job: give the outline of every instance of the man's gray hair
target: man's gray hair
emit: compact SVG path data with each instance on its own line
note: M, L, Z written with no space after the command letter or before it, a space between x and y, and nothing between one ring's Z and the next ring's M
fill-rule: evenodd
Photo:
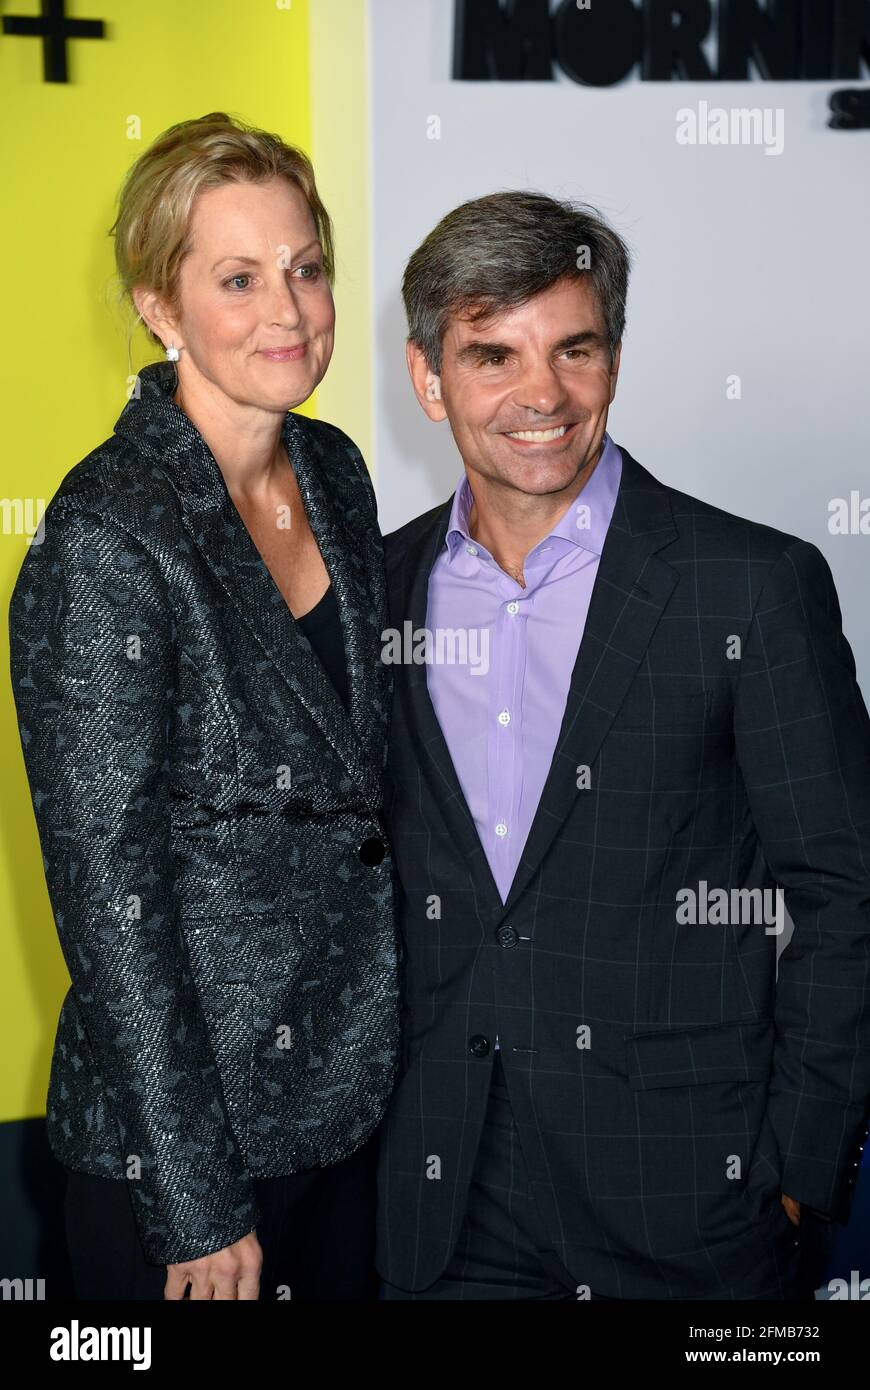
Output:
M443 335L453 315L467 316L474 322L522 304L562 280L589 278L601 311L612 357L623 336L631 253L624 242L589 205L556 199L533 191L503 191L466 202L446 215L409 258L403 279L402 292L409 328L408 339L423 350L431 372L441 373Z

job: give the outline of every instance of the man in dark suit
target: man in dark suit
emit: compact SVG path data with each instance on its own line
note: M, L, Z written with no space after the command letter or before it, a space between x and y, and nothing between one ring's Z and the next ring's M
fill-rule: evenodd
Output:
M378 1264L385 1298L789 1299L807 1297L838 1223L847 1220L870 1109L870 731L828 564L811 543L720 510L659 482L605 432L620 362L629 262L624 243L591 210L528 193L496 193L450 212L410 258L403 288L409 323L408 362L416 394L430 420L448 420L466 472L453 498L387 538L390 621L383 657L397 664L388 792L405 954L402 1070L384 1128L380 1155ZM795 928L776 968L786 906Z

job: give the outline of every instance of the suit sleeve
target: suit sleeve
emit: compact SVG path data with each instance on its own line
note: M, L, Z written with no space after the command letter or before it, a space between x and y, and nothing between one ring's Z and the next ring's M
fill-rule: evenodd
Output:
M794 924L793 936L779 959L775 1004L775 1042L767 1108L782 1157L782 1192L837 1220L847 1220L870 1111L870 718L857 683L854 656L842 632L840 609L830 568L817 547L798 540L771 566L757 602L743 652L735 698L736 753L762 851Z
M54 506L47 511L44 541L31 547L16 584L9 610L11 674L22 745L57 932L109 1109L117 1128L145 1258L158 1265L196 1258L226 1247L253 1229L259 1216L250 1179L230 1127L217 1069L196 992L176 930L170 824L169 742L173 714L176 653L173 615L161 574L144 548L115 523L79 509Z

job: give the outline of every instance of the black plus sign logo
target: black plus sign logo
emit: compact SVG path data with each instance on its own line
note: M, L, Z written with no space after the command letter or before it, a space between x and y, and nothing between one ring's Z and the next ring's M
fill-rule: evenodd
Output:
M12 35L41 37L43 41L44 80L54 82L68 82L66 43L69 39L105 37L104 24L102 20L77 20L67 17L64 12L64 0L41 0L41 17L29 16L3 16L3 33Z

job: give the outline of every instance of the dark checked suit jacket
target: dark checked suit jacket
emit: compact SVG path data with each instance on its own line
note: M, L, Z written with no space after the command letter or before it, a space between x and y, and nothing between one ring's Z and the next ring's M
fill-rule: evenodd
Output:
M378 1266L387 1281L419 1292L441 1275L456 1244L485 1112L496 1034L535 1197L552 1248L579 1284L611 1297L756 1297L774 1289L794 1250L795 1233L780 1202L780 1190L827 1216L846 1220L870 1108L870 728L829 567L817 547L664 486L622 449L622 476L548 779L506 903L501 902L429 698L424 664L398 667L388 763L388 810L401 886L400 919L405 946L402 1072L381 1135ZM425 627L428 579L447 532L449 501L386 538L390 625ZM781 886L795 930L776 972L777 937L745 915L728 926L677 924L678 891Z
M68 473L44 515L44 542L31 546L15 586L9 613L12 682L51 902L71 981L57 1029L47 1106L48 1135L55 1156L74 1169L130 1181L146 1258L168 1264L223 1248L253 1229L259 1217L253 1180L336 1162L360 1146L381 1119L396 1073L398 1010L391 860L384 855L381 803L390 677L379 656L385 606L382 553L371 483L357 448L338 428L288 413L282 432L308 515L336 592L348 662L350 717L257 553L204 439L170 398L177 380L172 364L156 363L140 373L141 398L128 402L111 437Z

